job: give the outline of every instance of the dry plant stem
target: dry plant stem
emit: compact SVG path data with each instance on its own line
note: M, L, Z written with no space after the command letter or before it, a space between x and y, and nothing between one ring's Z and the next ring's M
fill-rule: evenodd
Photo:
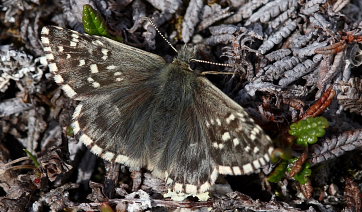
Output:
M344 195L346 200L347 208L351 211L361 211L362 209L362 193L359 188L358 184L351 179L350 178L346 178L345 183L345 188Z
M35 169L37 168L33 165L20 165L16 166L13 166L5 169L5 171L12 170L16 170L31 169Z
M329 46L318 48L315 51L315 53L320 54L326 55L327 54L335 54L344 50L345 49L347 44L346 44L345 40L343 40L341 41L336 43Z
M187 208L194 209L206 207L210 207L214 206L212 201L200 202L196 202L182 201L184 202L177 201L173 201L163 200L153 199L151 205L152 203L152 207L157 207L178 208ZM104 203L83 203L76 206L72 207L72 209L79 210L91 211L99 209L99 207ZM110 199L109 198L108 203L118 205L116 204L129 203L137 203L142 204L142 203L150 201L151 200L133 199Z
M220 75L218 74L225 75L232 75L235 73L231 72L225 72L211 71L204 71L206 72L202 72L201 75L210 75L208 74L213 75Z
M131 172L132 184L132 191L137 191L140 187L142 183L142 173L139 171L133 171Z
M302 154L295 163L289 175L291 177L293 177L301 171L305 162L307 161L308 157L308 148L305 148L304 152Z
M120 165L115 163L107 163L106 165L107 173L105 177L104 188L104 192L109 198L113 198L114 194L115 188L117 184L120 171Z
M315 117L319 115L331 104L333 99L336 95L336 91L331 87L329 88L328 88L318 101L313 105L305 112L301 118L301 120L303 120L309 117Z
M310 179L309 181L308 179L307 183L303 184L300 184L300 188L302 192L305 197L306 198L308 199L312 198L313 193L314 189L312 186Z
M31 160L30 159L29 157L22 157L17 159L16 159L10 162L3 165L3 167L9 166L16 163L27 160Z

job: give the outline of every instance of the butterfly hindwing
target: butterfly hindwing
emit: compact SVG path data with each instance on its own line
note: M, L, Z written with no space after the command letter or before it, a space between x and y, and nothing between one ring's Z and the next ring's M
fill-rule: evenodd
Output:
M260 167L265 165L270 159L270 155L273 149L271 140L246 112L243 108L223 93L205 78L199 78L200 85L199 96L201 97L196 105L208 105L198 108L201 110L205 110L200 120L206 127L205 131L210 139L211 151L219 173L232 175L249 174L257 171Z
M216 180L218 174L233 175L249 174L256 172L270 160L270 155L273 150L270 139L263 131L244 110L244 109L224 94L204 77L197 77L197 84L193 89L197 94L191 107L187 107L179 110L184 112L174 116L172 121L167 126L171 126L173 121L178 120L178 125L171 128L177 128L177 132L173 132L168 136L178 135L179 142L176 138L169 139L166 143L169 144L164 151L164 155L160 161L169 163L165 164L159 163L154 172L162 170L166 172L164 177L169 177L168 182L172 184L174 190L189 193L201 193L207 190ZM163 174L155 174L161 177Z

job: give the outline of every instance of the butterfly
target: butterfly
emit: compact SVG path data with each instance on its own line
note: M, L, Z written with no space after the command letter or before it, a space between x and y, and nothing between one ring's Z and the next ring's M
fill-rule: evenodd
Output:
M41 32L41 39L50 72L54 74L54 81L60 85L67 96L80 102L74 110L72 126L79 139L95 154L108 161L125 164L132 170L138 170L143 167L151 171L154 176L165 180L174 191L194 194L206 192L215 182L219 174L228 175L238 175L254 173L269 162L273 148L271 140L246 112L243 108L222 92L200 73L190 68L189 61L195 57L195 53L185 46L171 64L158 55L129 46L104 37L93 36L54 26L45 26Z

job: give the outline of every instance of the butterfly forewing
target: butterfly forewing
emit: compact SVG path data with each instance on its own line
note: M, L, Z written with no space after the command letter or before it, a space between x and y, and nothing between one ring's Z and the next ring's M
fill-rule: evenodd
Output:
M82 34L75 31L54 26L50 26L42 28L42 41L51 72L54 74L54 78L57 83L62 85L62 88L69 97L79 100L83 100L77 107L73 115L74 121L72 125L75 132L79 134L80 140L88 146L92 152L108 160L124 163L135 169L145 165L142 155L146 155L143 143L130 139L132 133L145 134L137 123L145 120L141 119L147 116L146 107L149 107L155 85L151 79L166 65L164 60L157 55L113 41L107 38Z
M79 98L97 89L107 87L131 86L135 83L146 80L152 75L159 71L165 64L163 58L156 55L112 40L104 37L92 36L85 34L81 34L75 31L54 26L43 27L42 34L42 41L49 65L50 71L54 73L56 82L60 84L65 84L62 87L69 97Z

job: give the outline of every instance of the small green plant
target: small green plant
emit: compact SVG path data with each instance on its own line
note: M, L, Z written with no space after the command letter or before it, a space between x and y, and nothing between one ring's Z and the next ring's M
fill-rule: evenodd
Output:
M111 36L108 31L107 27L104 20L102 16L88 4L85 4L83 7L83 15L82 19L84 27L85 32L91 35L98 35L102 36L109 37Z
M309 145L309 144L313 144L317 142L318 138L324 136L326 132L325 129L330 125L327 119L323 117L311 117L304 120L302 120L292 124L290 127L289 134L297 137L296 143L305 147ZM274 183L278 182L284 178L288 172L290 173L295 164L299 158L288 159L285 157L281 157L285 155L283 153L279 153L281 159L283 160L280 163L273 172L268 178L269 181ZM310 163L306 162L303 166L300 172L296 174L293 178L301 184L306 184L309 180L310 175L311 177L311 167Z
M284 161L281 162L268 177L268 181L271 182L276 183L280 181L285 177L285 173L287 169L288 163L288 162L284 160Z
M296 143L303 146L308 146L309 144L313 144L317 142L318 138L324 136L326 132L325 128L329 127L329 123L327 119L323 117L311 117L304 120L302 120L292 124L290 127L289 133L292 135L297 137L297 139Z
M86 3L83 7L82 19L84 27L85 32L88 34L93 35L97 35L107 37L117 41L122 42L123 40L122 38L118 36L116 37L112 36L109 32L108 28L105 22L105 21L99 12L92 8L92 6Z
M302 170L294 176L294 179L298 181L301 184L305 184L309 181L309 177L310 177L312 172L310 168L311 168L311 166L309 162L306 162L303 166ZM298 159L299 158L294 158L289 160L289 163L287 167L287 171L290 172L291 172L292 168L295 164Z
M31 152L26 149L23 149L23 151L25 151L28 156L33 162L35 166L37 169L40 168L40 164L37 159L38 158L31 153Z

